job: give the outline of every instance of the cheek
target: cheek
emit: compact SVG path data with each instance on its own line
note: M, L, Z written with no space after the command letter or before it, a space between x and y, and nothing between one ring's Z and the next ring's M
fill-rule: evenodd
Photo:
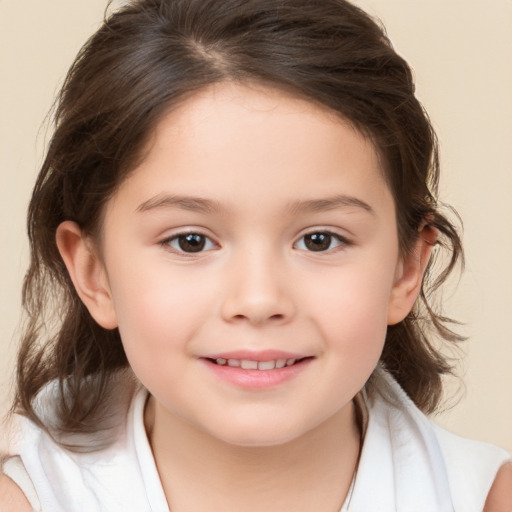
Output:
M129 359L145 360L150 361L161 356L165 359L165 354L171 354L184 348L201 326L201 313L211 302L208 292L211 288L204 281L200 283L181 277L180 273L170 273L167 265L144 267L133 265L138 270L130 274L119 269L113 277L112 295L118 320L121 337Z
M333 389L346 390L342 396L344 400L357 394L371 375L380 360L386 337L387 326L386 294L378 292L370 280L364 285L359 278L357 287L346 286L330 293L331 302L328 307L318 312L319 326L325 343L326 363L326 374L332 375ZM335 392L336 400L340 400ZM351 281L346 280L348 286Z
M358 359L368 357L372 359L378 359L384 343L387 329L387 314L392 285L392 272L372 271L371 267L365 266L351 265L346 267L335 276L324 282L316 282L317 287L312 287L309 296L309 309L313 312L311 317L316 318L317 326L323 333L323 337L330 342L330 349L348 357Z

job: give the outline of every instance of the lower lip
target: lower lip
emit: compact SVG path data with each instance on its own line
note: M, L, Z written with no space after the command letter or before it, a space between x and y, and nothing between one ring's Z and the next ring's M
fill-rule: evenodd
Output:
M312 361L312 358L307 358L291 366L287 366L270 370L248 370L237 367L233 367L226 365L219 365L207 359L201 359L209 369L217 375L221 379L235 386L248 390L252 390L256 391L267 390L278 387L302 373Z

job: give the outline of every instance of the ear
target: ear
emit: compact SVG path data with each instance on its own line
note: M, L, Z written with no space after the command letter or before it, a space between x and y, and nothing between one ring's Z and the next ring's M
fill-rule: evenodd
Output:
M428 264L432 250L436 243L438 234L437 229L425 224L420 228L418 238L414 245L413 250L401 260L398 264L393 287L388 308L388 317L387 321L388 325L393 325L398 323L404 319L412 309L421 289L424 273Z
M99 325L107 329L114 329L118 325L105 267L97 252L91 239L85 236L80 228L75 222L65 221L59 225L56 234L56 240L57 246L78 295L92 316Z

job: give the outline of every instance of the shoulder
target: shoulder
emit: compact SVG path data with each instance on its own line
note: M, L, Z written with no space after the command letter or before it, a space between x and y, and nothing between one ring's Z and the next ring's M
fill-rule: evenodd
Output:
M478 510L482 510L487 497L495 492L490 490L496 483L496 474L500 475L502 471L510 472L508 469L503 470L510 458L510 454L498 447L487 443L458 436L435 425L434 428L441 448L449 482L456 510L471 510L470 506L478 503ZM498 482L507 477L499 477ZM504 510L512 512L512 507ZM495 512L493 508L485 512Z
M496 474L497 469L510 460L510 454L501 448L497 446L484 442L459 436L445 429L434 423L432 423L436 436L445 457L446 461L452 469L466 473L470 467L480 474L491 474L491 480Z
M396 441L392 444L395 455L402 453L402 457L408 464L404 464L406 475L411 473L409 460L412 458L418 466L421 456L424 460L423 474L432 480L436 489L440 489L451 498L454 511L484 510L486 499L495 501L497 495L502 502L507 491L501 489L511 488L509 470L505 464L510 461L510 454L498 447L484 442L468 439L454 434L437 425L414 405L399 386L390 376L385 375L379 384L378 390L382 398L378 406L386 415L385 424ZM502 510L489 508L486 512L502 512ZM512 512L512 508L507 504L508 508L502 509L506 512ZM423 482L422 487L428 485Z
M512 511L512 463L504 465L500 468L488 495L485 506L484 512L508 512Z
M24 494L14 481L4 474L0 474L0 512L31 512L32 508Z

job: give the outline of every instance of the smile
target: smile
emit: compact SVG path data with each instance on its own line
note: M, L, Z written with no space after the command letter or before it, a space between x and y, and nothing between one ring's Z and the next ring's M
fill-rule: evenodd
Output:
M307 370L316 358L314 356L278 350L269 349L260 351L238 350L205 355L199 358L216 377L232 386L249 391L257 391L274 390L289 381L294 379Z
M298 360L293 358L287 359L278 359L265 361L261 361L242 359L235 359L231 358L227 359L223 358L217 358L211 361L218 365L223 366L227 366L235 368L240 368L246 370L261 370L265 371L284 368L286 366L293 366Z
M206 367L221 380L240 389L259 392L269 390L275 390L287 382L296 378L308 368L315 358L311 356L307 357L273 357L269 356L263 357L259 354L254 358L249 358L244 354L237 357L220 356L201 358Z

